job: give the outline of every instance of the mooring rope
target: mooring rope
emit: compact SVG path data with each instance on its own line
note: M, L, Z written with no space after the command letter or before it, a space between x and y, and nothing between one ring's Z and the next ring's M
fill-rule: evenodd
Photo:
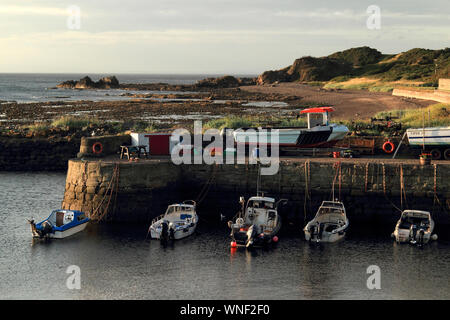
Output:
M386 182L385 166L383 162L380 164L382 165L383 181L383 192L386 199L387 200L388 200L393 207L399 211L402 212L402 210L395 205L387 196L386 191Z
M93 212L91 216L94 219L98 219L96 220L101 221L108 211L109 206L112 196L114 189L116 189L111 186L117 186L118 188L118 183L116 182L116 178L118 175L118 164L116 164L114 168L112 176L104 195L96 209ZM108 201L106 206L99 215L99 211L107 197L108 197ZM108 196L109 193L109 198Z
M199 205L206 197L212 185L212 183L214 179L215 178L217 165L213 166L213 167L211 175L203 187L196 199L196 204Z

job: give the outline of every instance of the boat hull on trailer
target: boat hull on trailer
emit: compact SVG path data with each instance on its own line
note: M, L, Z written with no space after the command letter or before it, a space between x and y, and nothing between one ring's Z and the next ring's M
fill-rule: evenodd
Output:
M304 128L262 128L259 130L256 128L245 129L245 131L241 131L237 130L233 133L234 139L237 145L259 145L263 144L268 146L275 145L282 147L304 148L323 147L331 147L341 140L347 135L349 131L347 127L342 125L332 124L328 126L317 126L310 129ZM275 130L279 133L277 138L277 134L272 134Z
M450 146L450 126L448 127L432 127L420 129L407 129L407 135L410 146L415 147L422 147L423 145L431 147L432 146Z

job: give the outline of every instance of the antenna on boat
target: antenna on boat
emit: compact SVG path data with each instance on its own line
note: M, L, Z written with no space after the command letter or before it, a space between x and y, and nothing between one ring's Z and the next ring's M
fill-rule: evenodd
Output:
M260 195L260 191L261 177L261 168L260 163L258 160L258 165L257 182L257 193L258 197Z

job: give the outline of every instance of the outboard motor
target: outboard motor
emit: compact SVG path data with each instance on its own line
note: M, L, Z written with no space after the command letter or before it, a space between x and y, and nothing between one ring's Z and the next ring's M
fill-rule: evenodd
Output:
M169 223L169 238L170 240L174 240L175 238L175 228L173 223L171 223L173 222Z
M51 223L47 221L44 221L41 225L42 228L40 233L41 237L45 237L47 235L52 232L53 229ZM39 230L38 231L39 233Z
M166 242L169 238L169 226L167 221L163 221L162 223L161 221L161 229L160 240L164 242Z
M324 230L324 224L321 223L319 224L318 225L317 239L320 240L322 239L322 235Z
M312 241L314 237L317 237L318 233L318 226L316 225L311 225L309 229L310 237L309 241Z
M248 247L252 246L254 242L256 237L258 234L257 226L253 225L252 225L248 228L247 235L247 240L246 247Z
M425 231L422 229L420 229L418 233L418 243L421 247L424 243L424 237Z
M417 237L417 225L413 224L410 227L410 243L412 244L416 244L417 242L416 235Z

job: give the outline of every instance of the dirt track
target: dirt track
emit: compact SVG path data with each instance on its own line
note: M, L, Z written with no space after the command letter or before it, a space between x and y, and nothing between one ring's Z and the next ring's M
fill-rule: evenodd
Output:
M263 93L266 94L280 94L300 98L303 104L310 103L317 103L324 104L336 107L335 117L342 119L351 120L366 119L374 116L377 112L391 110L418 108L424 107L436 103L435 101L416 99L410 99L401 97L393 96L389 93L370 92L365 90L326 90L319 87L305 85L298 83L282 83L274 85L267 85L245 86L239 88L244 91Z

